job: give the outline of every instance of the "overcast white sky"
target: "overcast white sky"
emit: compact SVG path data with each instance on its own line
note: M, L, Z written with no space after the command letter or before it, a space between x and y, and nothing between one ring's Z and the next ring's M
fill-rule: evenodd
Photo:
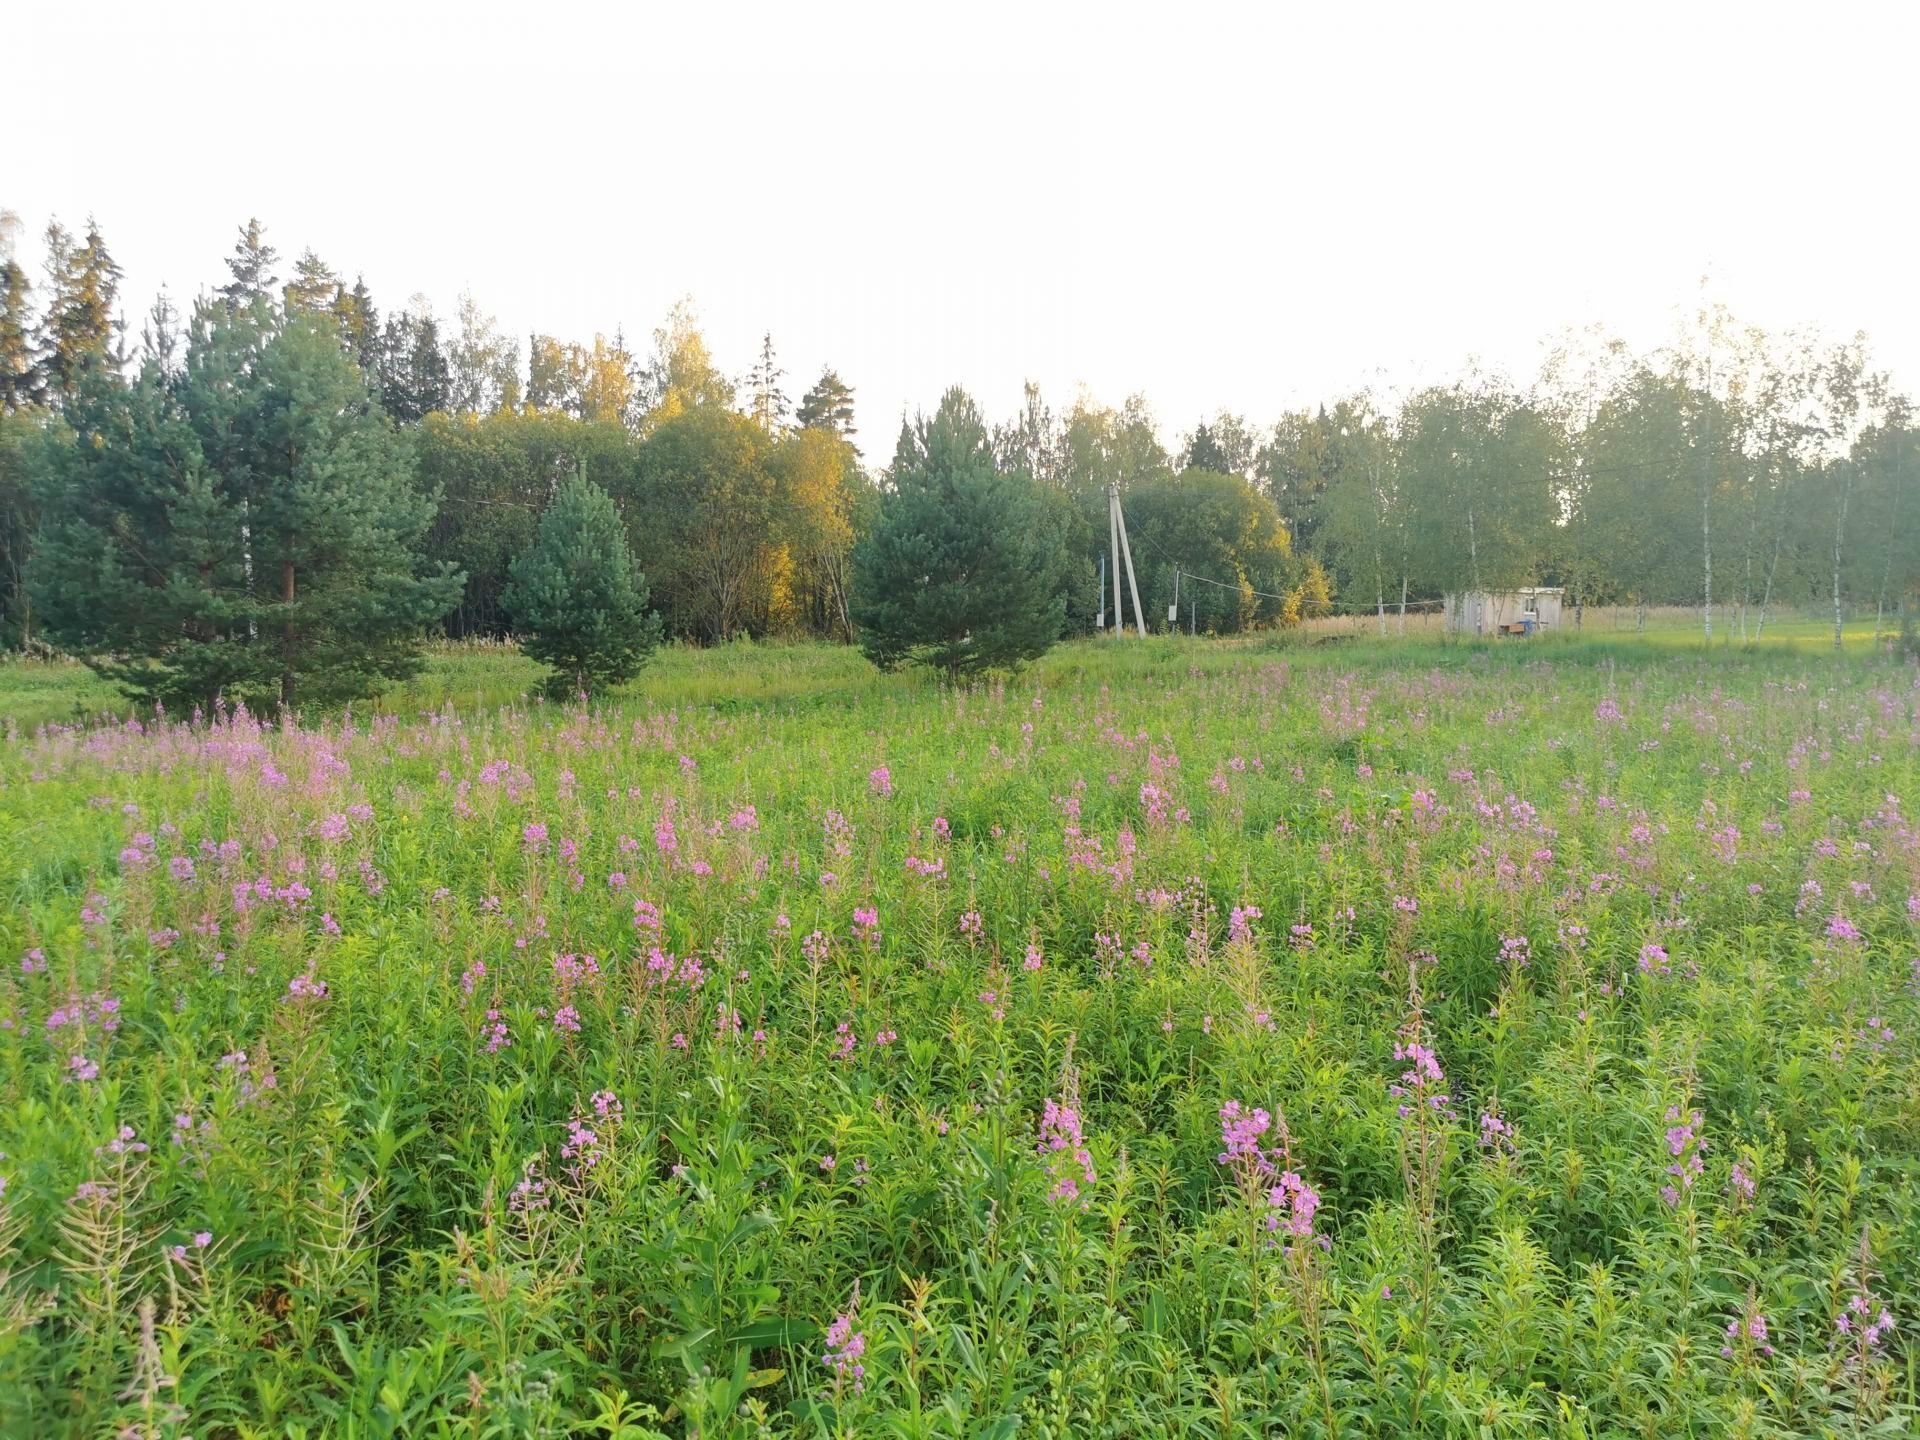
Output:
M287 263L307 244L346 274L363 273L384 311L423 291L446 318L466 288L509 330L583 339L623 325L638 349L676 298L693 295L722 367L744 373L763 330L772 330L796 398L826 361L855 386L867 452L887 459L902 407L931 407L946 384L965 383L992 415L1010 413L1028 376L1062 409L1081 385L1111 403L1144 389L1170 438L1220 406L1260 420L1377 378L1404 384L1451 375L1468 355L1529 376L1550 333L1597 320L1651 345L1698 296L1700 278L1746 320L1868 331L1875 357L1909 387L1920 383L1918 6L1806 5L1254 6L1000 3L640 5L16 3L0 30L0 99L9 120L0 202L27 221L30 259L50 213L77 227L93 212L125 270L130 323L163 280L180 300L217 281L238 222L257 213Z

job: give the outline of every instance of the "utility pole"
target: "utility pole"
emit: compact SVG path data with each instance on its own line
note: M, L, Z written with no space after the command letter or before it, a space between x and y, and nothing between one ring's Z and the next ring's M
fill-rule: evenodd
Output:
M1124 636L1124 613L1121 589L1119 531L1119 509L1116 484L1109 484L1109 513L1110 549L1112 560L1114 613L1113 617L1116 636Z
M1125 562L1129 592L1132 600L1138 634L1144 639L1146 635L1144 613L1138 594L1136 575L1131 557L1123 510L1121 506L1116 483L1109 486L1111 511L1117 528L1120 556ZM1119 577L1116 563L1115 589L1117 609L1119 596L1118 583ZM1120 631L1124 634L1124 621Z

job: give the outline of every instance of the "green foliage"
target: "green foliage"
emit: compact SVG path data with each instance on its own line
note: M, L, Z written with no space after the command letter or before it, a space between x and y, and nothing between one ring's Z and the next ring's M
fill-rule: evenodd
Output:
M407 710L299 727L115 722L15 736L1 749L0 1080L0 1433L730 1437L846 1435L1910 1435L1919 1421L1920 1222L1910 819L1916 756L1882 738L1911 674L1875 652L1664 655L1631 641L1476 647L1155 639L1056 646L1011 687L876 673L848 647L669 649L639 695L562 709L516 698L530 666L499 645L437 658L500 707L420 689ZM1272 1177L1220 1164L1227 1103L1267 1111ZM1307 1240L1269 1200L1289 1171L1318 1195ZM1892 1323L1865 1340L1849 1306L1865 1290ZM1417 1041L1446 1079L1404 1095Z
M861 629L861 649L884 670L909 662L938 668L955 677L980 670L1013 668L1044 653L1058 639L1065 616L1065 556L1032 479L997 468L987 432L972 399L957 388L948 391L934 415L903 427L891 475L893 490L885 497L873 528L854 552L853 618Z
M578 476L563 483L540 522L533 545L513 562L503 605L514 620L524 652L552 669L546 688L555 697L602 690L622 683L636 675L660 640L660 618L646 610L648 592L645 577L636 571L620 518L603 489Z
M1133 487L1125 501L1132 550L1150 626L1159 627L1175 597L1175 570L1221 582L1225 585L1186 580L1178 588L1182 627L1195 620L1199 630L1225 634L1281 621L1285 594L1297 574L1288 536L1271 501L1244 478L1190 466L1177 475L1153 478Z
M426 538L427 552L456 566L467 577L459 603L447 620L447 630L455 638L507 635L510 624L501 603L511 561L531 545L540 517L563 478L580 473L614 495L632 492L633 441L617 423L585 424L559 414L501 412L485 415L430 415L411 434L421 486L441 499Z
M72 443L48 433L39 478L41 529L32 568L32 593L49 637L142 699L186 706L306 700L323 704L362 695L417 671L421 636L459 594L457 572L426 573L417 551L434 499L416 488L406 444L383 421L326 322L299 317L279 327L257 300L250 310L201 309L179 374L149 365L131 386L100 372L87 376L64 412Z

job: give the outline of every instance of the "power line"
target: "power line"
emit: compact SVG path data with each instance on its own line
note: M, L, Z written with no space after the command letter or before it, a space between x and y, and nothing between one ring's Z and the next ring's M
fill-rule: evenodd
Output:
M1183 564L1165 550L1148 532L1142 531L1139 536L1175 568L1176 586L1180 579L1209 585L1238 594L1251 594L1257 597L1271 599L1285 603L1290 597L1232 583L1219 581L1184 569ZM1443 605L1443 600L1429 599L1406 602L1406 609L1435 607ZM1377 607L1357 606L1346 612L1355 615L1374 614ZM1329 606L1331 613L1339 613L1339 606Z

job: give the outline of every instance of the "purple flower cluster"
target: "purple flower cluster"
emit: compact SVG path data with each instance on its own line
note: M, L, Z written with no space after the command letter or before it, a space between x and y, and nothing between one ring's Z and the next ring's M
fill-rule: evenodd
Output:
M1669 1208L1677 1208L1685 1192L1689 1191L1704 1169L1702 1154L1705 1142L1697 1134L1703 1118L1697 1110L1683 1112L1677 1104L1666 1111L1668 1126L1665 1136L1667 1151L1671 1161L1665 1172L1672 1180L1660 1190L1661 1198Z
M1408 1064L1398 1082L1389 1086L1389 1095L1402 1101L1398 1111L1401 1118L1407 1118L1417 1105L1446 1118L1452 1113L1451 1097L1446 1088L1446 1078L1433 1049L1416 1040L1394 1045L1394 1060Z
M1271 1116L1262 1108L1244 1110L1239 1101L1228 1101L1220 1110L1223 1150L1216 1158L1219 1164L1246 1168L1265 1176L1273 1171L1260 1141L1271 1127Z
M1854 1346L1853 1359L1863 1361L1884 1346L1885 1339L1895 1326L1889 1309L1875 1298L1865 1287L1852 1295L1835 1319L1835 1331L1851 1340Z
M1041 1121L1037 1150L1053 1183L1048 1198L1058 1202L1084 1201L1081 1193L1082 1187L1092 1188L1096 1180L1095 1167L1083 1137L1080 1116L1074 1106L1047 1099Z
M865 1369L863 1361L866 1345L864 1333L855 1328L860 1286L856 1282L846 1309L835 1317L825 1333L826 1349L822 1360L834 1373L836 1385L850 1383L856 1393L864 1388Z

